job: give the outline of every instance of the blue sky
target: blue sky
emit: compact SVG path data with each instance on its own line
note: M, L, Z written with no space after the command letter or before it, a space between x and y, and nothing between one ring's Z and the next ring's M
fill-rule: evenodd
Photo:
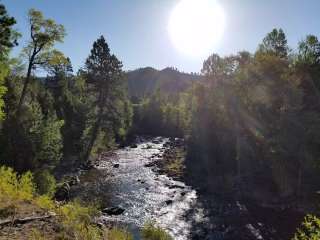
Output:
M35 8L42 11L46 17L52 18L65 26L67 33L64 43L56 45L65 55L70 57L75 69L81 67L89 53L93 42L101 35L105 36L113 53L122 61L126 70L130 70L140 67L150 66L160 69L170 66L176 67L182 71L189 72L199 72L204 59L187 57L176 50L170 40L167 29L169 17L173 8L179 0L2 0L10 14L18 20L16 27L23 35L19 47L14 50L13 55L17 54L28 39L27 14L28 9ZM215 52L221 55L226 55L243 50L254 51L265 35L275 27L282 27L286 33L290 46L294 48L298 42L306 35L311 33L320 37L320 0L219 0L220 5L225 9L227 24L223 38Z

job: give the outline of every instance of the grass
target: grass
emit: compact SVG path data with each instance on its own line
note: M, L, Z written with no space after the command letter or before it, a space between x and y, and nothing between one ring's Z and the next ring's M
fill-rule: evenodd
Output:
M143 240L173 240L173 238L161 228L156 226L152 223L146 223L143 227L141 231L141 233Z
M112 240L133 240L133 237L131 233L124 229L121 229L116 227L105 231L105 239Z
M71 239L92 240L103 240L103 234L101 229L91 222L94 216L99 212L94 208L90 206L86 207L77 202L71 202L61 206L58 206L51 198L52 193L41 195L37 194L36 187L33 181L33 175L29 172L22 175L19 175L13 171L13 169L5 167L0 167L0 218L10 219L21 218L28 216L32 216L36 213L41 216L51 211L56 215L55 223L58 227L58 231L56 231L56 236L52 239L60 239L67 240ZM35 228L30 231L29 239L39 240L43 239L39 229ZM10 237L10 239L21 239L21 234L16 238ZM51 238L47 235L45 239Z
M33 221L19 226L9 225L3 228L0 232L0 239L5 239L52 240L133 240L132 234L124 229L117 228L107 229L102 227L98 227L93 221L94 218L99 212L95 206L85 206L78 201L69 202L63 205L59 205L51 198L52 192L47 190L47 194L39 194L33 181L33 175L29 172L19 175L10 168L4 167L0 167L0 219L10 219L10 221L19 218L23 218L33 216L44 216L51 212L52 217L43 225L44 222ZM156 227L153 224L149 223L142 228L141 233L144 240L173 240L163 229Z

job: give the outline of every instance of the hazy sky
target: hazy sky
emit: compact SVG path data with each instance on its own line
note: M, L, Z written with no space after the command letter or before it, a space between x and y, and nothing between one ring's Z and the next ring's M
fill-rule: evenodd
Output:
M168 19L173 8L179 0L2 0L10 15L15 17L18 23L16 27L24 36L20 41L20 47L26 42L28 36L27 19L27 12L31 7L42 11L46 17L52 18L65 26L67 33L64 43L56 47L70 57L75 68L81 67L89 53L93 42L101 35L105 36L113 53L122 61L126 70L141 67L150 66L160 69L170 66L174 66L183 71L190 72L196 72L200 71L204 58L187 57L175 49L168 34ZM320 0L220 0L219 2L225 11L227 23L223 39L215 51L222 56L244 50L254 51L264 35L275 27L282 27L286 33L291 47L295 47L297 43L307 34L311 33L320 37ZM17 54L20 49L16 48L12 54ZM215 28L215 22L211 26Z

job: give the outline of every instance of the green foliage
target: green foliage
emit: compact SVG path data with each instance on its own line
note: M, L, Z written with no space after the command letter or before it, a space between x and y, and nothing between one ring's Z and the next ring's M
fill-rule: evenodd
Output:
M142 238L145 240L173 240L173 238L161 228L160 227L156 227L153 223L146 223L143 227L141 231Z
M136 134L162 135L176 137L181 137L185 134L187 135L188 131L190 127L190 110L192 107L192 99L189 92L183 93L177 96L173 95L167 95L159 91L152 95L147 99L140 103L134 105L134 111L132 132Z
M320 219L315 216L311 215L307 215L304 220L304 221L301 225L301 226L297 231L293 239L294 240L315 240L320 239Z
M73 202L62 206L58 210L59 215L61 219L63 228L63 232L62 234L64 238L69 239L97 240L101 239L101 235L102 233L100 229L96 226L91 223L91 218L97 214L97 210L93 207L86 207L82 206L79 202Z
M58 52L53 50L52 48L56 42L62 42L65 35L65 30L63 26L64 25L56 24L54 20L50 19L45 19L42 13L34 9L30 9L28 13L29 22L30 26L30 35L31 39L27 45L23 50L24 56L28 61L28 65L26 77L23 86L21 94L17 108L17 119L19 122L21 113L22 105L25 104L25 99L28 92L28 88L30 83L32 71L41 66L45 67L52 62L52 59L57 59Z
M35 178L34 176L36 187L37 185L37 192L41 195L46 195L52 197L53 197L54 194L56 189L56 181L53 175L47 170L40 170L35 173Z
M31 173L27 171L24 175L19 176L10 168L2 166L0 169L0 208L3 208L9 205L16 204L21 201L32 200L35 191L35 187L33 183L33 178Z
M267 35L263 40L262 44L259 46L259 50L265 53L270 54L274 54L277 56L281 58L287 58L289 49L287 45L287 41L286 36L282 29L281 28L279 29L274 29L269 33Z
M9 16L4 5L0 3L0 59L0 121L4 118L4 114L3 110L4 104L3 97L6 92L7 89L4 85L4 79L7 75L9 71L8 60L8 55L10 48L11 48L17 44L14 32L12 29L12 27L16 22L14 18Z
M86 61L84 74L88 88L86 90L89 95L90 112L86 122L86 129L83 138L85 149L83 155L84 161L88 161L91 154L92 154L99 137L107 137L107 139L119 136L119 131L121 128L122 135L125 130L130 127L130 108L125 91L122 68L122 64L116 57L116 56L110 53L110 49L103 36L101 36L98 40L94 42L93 47L89 56Z
M54 210L56 207L54 202L50 196L46 195L41 195L37 197L36 197L33 202L35 202L33 203L42 209L47 211L52 210Z
M61 152L62 148L62 139L60 130L64 123L64 120L57 120L53 117L43 120L38 125L34 126L35 128L30 129L31 134L34 138L35 143L37 148L37 151L35 156L35 160L42 166L45 164L54 166L58 164L62 156Z
M106 231L105 235L107 240L133 240L133 238L132 234L125 230L115 227L111 229Z
M10 48L17 44L15 40L16 39L11 38L13 37L13 32L12 27L15 23L16 25L16 20L8 15L5 6L2 4L0 4L0 27L1 31L0 38L0 57L6 48Z

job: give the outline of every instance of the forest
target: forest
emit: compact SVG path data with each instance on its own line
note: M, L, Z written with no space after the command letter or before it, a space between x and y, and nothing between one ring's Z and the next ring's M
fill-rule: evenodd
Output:
M174 68L169 68L159 71L152 68L125 71L121 61L112 52L107 41L109 36L100 36L94 41L83 66L75 73L69 57L54 47L58 43L63 43L66 33L64 26L45 16L37 9L30 9L27 15L29 32L28 41L23 47L19 57L12 57L11 52L20 42L21 33L15 31L16 19L8 13L5 6L0 3L0 202L0 233L5 223L3 219L22 208L30 201L35 208L41 207L48 214L53 211L62 218L63 225L60 230L61 235L57 238L42 237L40 231L32 229L30 239L110 239L119 240L131 239L129 232L115 228L104 232L90 221L97 210L85 203L67 201L61 207L56 207L55 193L61 183L61 176L76 168L91 169L101 154L132 144L136 136L161 136L173 139L184 139L185 159L184 179L188 184L196 186L207 194L213 193L219 199L237 199L256 202L269 206L284 205L309 214L291 239L298 240L311 240L320 239L320 221L318 215L320 171L320 42L316 35L307 35L295 46L289 46L285 33L281 28L274 28L262 39L255 52L242 51L228 56L220 56L214 53L204 60L200 75L183 73ZM146 240L171 239L162 229L146 224L142 234Z

